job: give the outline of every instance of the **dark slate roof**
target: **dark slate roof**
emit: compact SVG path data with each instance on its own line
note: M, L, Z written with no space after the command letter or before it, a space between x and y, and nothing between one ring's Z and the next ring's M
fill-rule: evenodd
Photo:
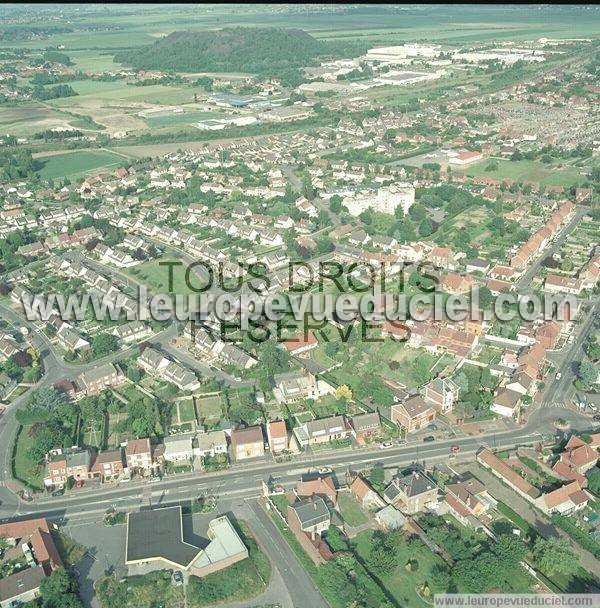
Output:
M320 497L316 496L306 500L298 501L291 507L296 513L300 521L303 528L311 527L323 522L330 520L330 513L325 501Z
M201 549L184 541L183 536L182 517L181 506L172 507L128 513L126 563L163 559L186 569L197 556Z

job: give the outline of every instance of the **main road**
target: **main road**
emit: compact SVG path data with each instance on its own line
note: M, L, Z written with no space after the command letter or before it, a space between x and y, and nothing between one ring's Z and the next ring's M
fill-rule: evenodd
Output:
M245 498L260 495L262 481L274 480L285 487L290 486L306 471L330 467L340 479L349 471L358 471L379 464L391 470L414 463L429 464L447 461L451 453L450 446L460 446L459 458L471 459L482 446L498 449L504 449L520 445L532 445L554 432L553 422L557 417L565 418L578 430L590 431L590 419L570 410L545 407L534 411L525 426L517 429L428 443L417 442L403 444L383 450L378 448L334 449L325 453L301 455L284 462L276 462L271 459L258 459L235 465L226 470L208 473L194 473L169 476L156 483L138 480L116 485L104 485L100 491L94 483L60 497L46 497L31 503L24 503L8 491L4 495L6 499L0 507L0 518L41 516L56 520L98 520L107 509L114 506L122 510L136 509L150 501L155 504L165 504L182 501L205 494L227 497Z

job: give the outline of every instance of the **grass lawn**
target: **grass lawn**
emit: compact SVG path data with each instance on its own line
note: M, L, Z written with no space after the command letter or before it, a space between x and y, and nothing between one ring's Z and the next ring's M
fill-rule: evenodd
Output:
M126 384L112 390L118 393L122 396L126 398L129 402L136 401L140 400L147 396L136 388L134 384Z
M196 416L194 404L193 399L191 398L177 402L179 409L179 417L182 422L191 421L196 422Z
M43 478L44 472L43 466L34 462L28 455L29 449L33 446L34 440L29 434L30 426L25 426L20 428L17 438L14 454L13 467L13 471L14 477L34 490L44 490Z
M191 608L200 608L214 605L221 602L244 601L259 595L267 588L271 575L271 566L267 557L260 549L246 526L242 524L238 531L249 552L249 558L201 578L190 576L187 592L187 605Z
M474 176L484 176L498 179L507 178L513 179L519 181L527 180L539 182L542 185L555 185L570 186L582 182L584 178L579 173L579 168L564 164L560 167L546 164L537 161L523 160L518 161L502 160L497 160L498 165L498 169L491 171L485 171L490 161L489 159L472 166L466 170L467 175Z
M208 396L200 396L196 398L196 405L199 419L205 422L213 423L217 422L221 419L223 411L222 408L221 395L210 395Z
M190 125L194 125L199 121L209 119L223 118L226 114L214 112L197 111L193 110L175 114L172 112L151 113L144 117L145 122L153 129L173 126Z
M443 560L432 552L423 544L419 541L415 541L410 547L404 542L400 547L397 560L398 564L396 568L391 574L378 576L383 585L394 598L400 606L409 607L423 607L429 605L419 597L416 591L417 587L421 586L424 582L432 580L432 569L437 564L444 565ZM365 564L372 545L373 530L360 533L353 541L353 548ZM409 560L417 560L418 568L413 571L408 571L404 568Z
M178 261L171 256L167 256L162 258L151 260L138 265L132 269L127 270L129 274L145 283L152 292L159 293L190 294L194 292L189 288L185 281L186 269L184 262L179 266L173 268L173 272L172 291L169 290L169 273L171 272L168 266L160 265L160 262L167 262ZM199 279L190 273L190 282L193 286L197 285L200 286Z
M45 179L50 179L67 177L72 178L82 176L95 170L104 169L114 169L125 163L125 159L121 156L108 151L98 150L100 151L82 151L38 157L36 159L40 164L41 167L38 172L40 176Z
M87 551L85 547L74 540L69 536L54 529L51 533L62 561L67 568L73 567L76 564L83 558Z
M127 439L127 433L118 433L116 428L118 423L123 420L126 420L128 416L126 413L118 413L116 414L109 414L108 426L109 424L107 439L107 446L109 449L118 447L121 443Z
M340 492L338 495L338 504L343 519L349 526L356 527L361 525L367 522L369 518L365 513L354 497L347 492Z

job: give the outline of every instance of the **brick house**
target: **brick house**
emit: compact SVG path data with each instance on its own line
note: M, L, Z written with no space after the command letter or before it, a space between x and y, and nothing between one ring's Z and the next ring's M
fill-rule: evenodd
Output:
M391 420L405 429L407 433L416 431L426 426L435 420L437 413L434 407L426 403L422 396L416 395L409 398L405 402L395 403L391 408Z

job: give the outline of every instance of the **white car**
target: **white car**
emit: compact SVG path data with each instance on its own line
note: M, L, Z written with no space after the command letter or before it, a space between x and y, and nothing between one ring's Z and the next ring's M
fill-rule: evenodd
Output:
M332 474L332 469L328 467L324 467L319 469L318 468L318 473L322 475Z
M384 442L379 445L380 449L386 449L394 447L392 442Z
M562 373L561 372L557 372L555 376L556 381L557 380L560 380L562 376Z

